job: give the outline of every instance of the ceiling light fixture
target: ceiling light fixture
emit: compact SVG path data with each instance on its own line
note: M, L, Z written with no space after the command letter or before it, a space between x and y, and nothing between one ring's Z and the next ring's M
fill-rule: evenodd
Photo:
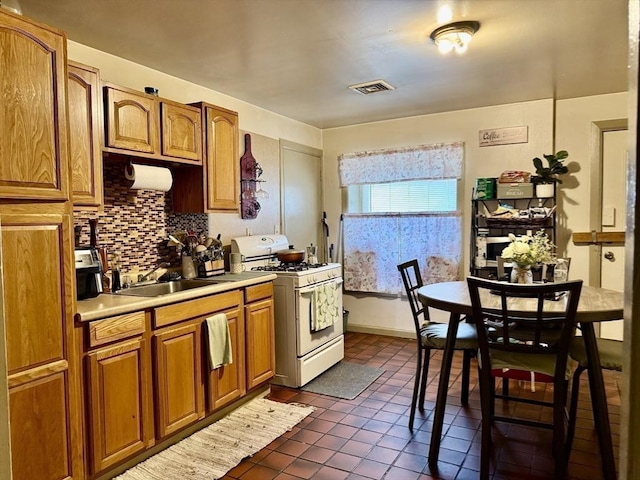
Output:
M476 21L462 21L440 26L431 33L430 37L438 47L441 53L445 54L455 49L458 54L464 53L473 35L477 32L480 27L480 23Z

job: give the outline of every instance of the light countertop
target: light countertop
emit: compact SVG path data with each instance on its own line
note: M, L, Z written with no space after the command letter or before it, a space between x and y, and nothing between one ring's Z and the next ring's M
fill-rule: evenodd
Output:
M90 321L131 312L192 299L245 287L274 280L278 276L274 273L262 272L244 272L235 274L228 273L211 277L212 282L210 286L203 286L156 297L144 297L121 294L104 293L92 298L77 301L77 311L75 315L75 320L81 322ZM226 280L220 284L215 282L221 280ZM198 280L207 280L199 278Z

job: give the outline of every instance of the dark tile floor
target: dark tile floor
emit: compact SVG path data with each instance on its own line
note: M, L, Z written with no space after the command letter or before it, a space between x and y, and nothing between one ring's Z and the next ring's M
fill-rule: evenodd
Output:
M269 399L314 405L317 409L293 429L250 458L246 459L226 475L224 479L261 480L276 479L280 480L309 479L319 480L360 479L412 480L419 479L478 479L480 439L480 406L474 362L469 406L464 408L459 404L461 355L456 352L446 410L444 431L437 471L429 468L427 460L432 424L431 419L437 388L441 352L435 352L432 358L424 414L418 412L413 434L407 428L415 367L415 341L397 338L348 332L346 336L345 360L386 369L384 374L354 400L346 400L273 385ZM551 431L508 424L497 424L493 431L495 465L493 476L494 480L519 479L548 479L553 477L553 458L550 451ZM578 423L569 469L569 479L592 479L601 477L599 453L591 415L587 375L582 375ZM620 373L604 371L615 450L618 457L620 412ZM536 393L531 393L529 383L520 385L513 380L510 385L511 391L538 398L548 394L544 384L536 383ZM518 413L533 418L545 418L549 415L539 407L511 403Z

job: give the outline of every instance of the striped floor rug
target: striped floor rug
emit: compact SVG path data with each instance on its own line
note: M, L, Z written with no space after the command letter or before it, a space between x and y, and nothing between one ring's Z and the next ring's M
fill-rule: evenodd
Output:
M219 479L243 459L257 452L297 424L314 410L314 407L296 404L285 404L261 398L257 398L242 406L215 423L199 431L128 470L116 478L116 480L207 480Z

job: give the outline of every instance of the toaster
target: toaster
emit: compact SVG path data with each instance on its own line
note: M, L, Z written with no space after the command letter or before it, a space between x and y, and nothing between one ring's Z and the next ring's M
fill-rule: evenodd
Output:
M102 265L97 248L89 247L75 249L75 264L76 276L77 298L79 300L96 297L103 291L102 278Z

